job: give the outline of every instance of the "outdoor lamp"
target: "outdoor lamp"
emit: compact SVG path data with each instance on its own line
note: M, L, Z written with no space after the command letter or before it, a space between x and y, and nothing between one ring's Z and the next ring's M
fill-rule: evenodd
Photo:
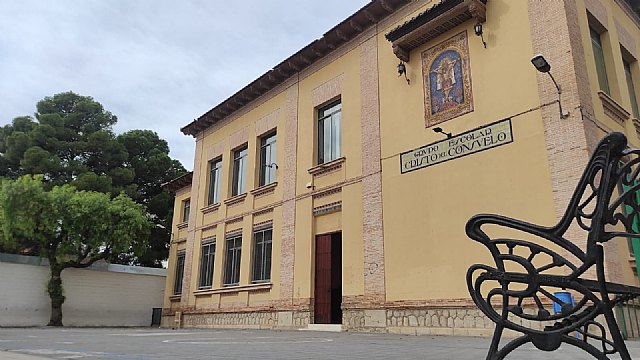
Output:
M530 59L532 63L537 70L542 73L546 73L549 75L557 90L558 96L558 100L560 115L561 120L569 116L569 112L565 112L562 107L561 100L561 89L560 87L552 75L550 71L551 70L551 66L548 62L543 55L539 54Z
M474 31L476 35L477 36L481 37L482 42L484 46L485 49L486 47L486 42L484 41L483 34L483 26L481 22L479 20L474 26Z
M406 67L403 61L401 61L397 66L398 75L400 78L403 74L407 82L407 84L410 84L410 81L408 77L407 78Z
M441 133L447 136L447 139L451 139L452 137L452 133L450 133L444 132L442 128L440 127L436 127L432 129L435 133Z

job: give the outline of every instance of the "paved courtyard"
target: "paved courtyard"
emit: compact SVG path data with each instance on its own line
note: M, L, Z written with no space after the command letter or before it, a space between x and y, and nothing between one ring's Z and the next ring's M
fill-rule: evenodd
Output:
M421 336L409 336L386 334L338 333L303 331L241 330L194 330L96 328L0 328L0 359L7 360L64 359L85 359L89 360L110 359L139 360L172 359L334 359L444 359L469 360L484 359L489 339L479 338ZM515 352L508 358L514 360L593 359L587 355L574 348L563 348L553 353L544 353L529 347ZM630 340L628 344L634 358L640 359L640 342Z

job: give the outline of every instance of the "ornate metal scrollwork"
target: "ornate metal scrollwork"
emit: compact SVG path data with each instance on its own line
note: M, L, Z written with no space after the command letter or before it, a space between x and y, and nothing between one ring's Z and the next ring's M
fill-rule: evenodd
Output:
M618 353L623 360L631 359L613 314L613 306L640 296L640 288L608 282L605 277L603 243L615 238L640 237L640 149L628 149L625 136L620 133L610 133L600 142L590 160L562 218L554 227L544 227L498 215L480 214L471 218L466 225L466 235L487 247L495 262L494 266L479 264L472 265L467 272L467 285L472 298L481 311L497 324L487 359L502 359L523 344L530 343L543 351L554 351L563 343L579 347L598 359L609 359L609 355ZM522 233L522 239L506 238L493 238L487 235L488 227L505 228ZM566 238L565 233L572 226L582 231L586 239L586 248L581 248ZM517 331L523 334L500 348L501 335L505 328Z

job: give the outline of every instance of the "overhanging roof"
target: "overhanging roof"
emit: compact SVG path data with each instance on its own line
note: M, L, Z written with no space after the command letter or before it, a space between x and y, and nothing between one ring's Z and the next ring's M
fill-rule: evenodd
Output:
M193 172L189 172L179 177L161 185L164 190L174 192L178 190L191 185L193 176Z
M442 0L441 2L422 12L389 32L385 35L386 39L392 43L394 53L402 61L409 61L409 55L412 50L448 31L473 18L480 22L486 22L486 4L487 0Z
M280 84L289 78L332 52L339 47L357 36L400 8L413 0L372 0L372 1L343 21L328 31L319 39L315 40L234 94L181 129L184 134L194 136L219 121L223 119Z

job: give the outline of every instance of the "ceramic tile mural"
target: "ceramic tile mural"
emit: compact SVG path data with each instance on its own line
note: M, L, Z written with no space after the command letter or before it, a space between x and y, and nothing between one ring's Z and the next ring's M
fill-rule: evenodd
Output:
M470 71L467 32L463 31L441 43L424 51L422 55L422 62L425 100L425 126L429 127L473 111L473 100Z

